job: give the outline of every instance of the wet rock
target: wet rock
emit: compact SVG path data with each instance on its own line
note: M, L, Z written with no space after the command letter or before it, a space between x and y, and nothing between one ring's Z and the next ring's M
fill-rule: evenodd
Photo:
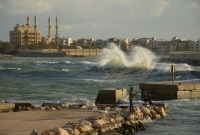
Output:
M159 106L160 107L155 106L154 109L155 111L163 117L166 116L166 113L163 107Z
M154 110L152 109L154 108L149 108L150 110L151 115L151 119L159 119L161 116Z

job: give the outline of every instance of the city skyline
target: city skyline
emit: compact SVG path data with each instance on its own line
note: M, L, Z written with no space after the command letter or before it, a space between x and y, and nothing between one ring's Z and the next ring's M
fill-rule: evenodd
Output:
M102 0L99 2L96 0L56 0L58 1L50 0L18 0L17 2L13 0L1 0L0 3L0 40L5 41L9 41L9 31L13 29L17 23L18 24L22 25L26 23L26 17L30 16L30 24L34 26L34 16L37 15L38 19L38 27L44 37L47 37L48 31L48 18L50 17L54 19L57 15L59 19L58 25L60 38L70 36L75 39L84 38L107 39L112 37L119 38L129 38L131 39L135 37L150 37L154 36L159 39L169 40L175 36L195 41L200 39L200 1L196 0L175 0L177 1L169 0L147 0L149 1L141 0ZM52 29L52 36L55 37L55 29ZM52 27L55 27L55 21L52 20Z

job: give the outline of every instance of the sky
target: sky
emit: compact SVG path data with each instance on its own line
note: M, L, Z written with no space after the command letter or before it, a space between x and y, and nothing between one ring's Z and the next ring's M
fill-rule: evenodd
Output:
M147 37L156 37L157 39L170 40L175 36L186 39L196 41L200 38L200 0L0 0L0 41L9 41L9 31L13 29L16 24L20 24L21 25L26 24L26 19L29 15L31 25L34 26L34 16L37 15L38 19L38 26L43 36L47 37L47 32L48 18L51 17L52 28L52 34L55 35L55 17L58 16L59 32L60 37L65 37L69 36L75 39L86 38L103 39L105 40L109 38L127 38L132 39L136 37L140 38Z

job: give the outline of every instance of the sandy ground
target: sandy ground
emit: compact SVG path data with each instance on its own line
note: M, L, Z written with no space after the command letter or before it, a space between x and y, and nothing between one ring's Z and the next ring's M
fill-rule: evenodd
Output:
M56 127L63 126L67 123L70 122L74 122L81 119L92 116L96 115L99 113L97 111L87 110L59 110L55 111L30 111L16 112L0 113L0 135L30 135L34 128L39 134L46 129L50 129Z

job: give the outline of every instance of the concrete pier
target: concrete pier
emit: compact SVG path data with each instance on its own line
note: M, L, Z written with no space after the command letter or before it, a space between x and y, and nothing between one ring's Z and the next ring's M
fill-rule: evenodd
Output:
M144 91L148 91L151 95L153 100L167 100L184 99L200 99L200 79L196 79L197 80L195 80L175 81L174 83L170 82L152 82L140 83L141 97L143 100L144 92Z

